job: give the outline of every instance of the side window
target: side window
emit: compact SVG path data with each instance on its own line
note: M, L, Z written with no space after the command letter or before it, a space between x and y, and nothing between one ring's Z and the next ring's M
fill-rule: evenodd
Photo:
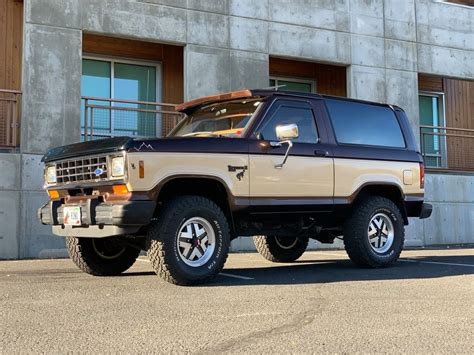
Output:
M435 127L445 126L443 103L444 102L442 94L425 94L421 93L419 96L419 114L421 129L421 141L420 143L425 165L429 167L447 167L447 137L440 134L443 130Z
M308 104L295 103L291 103L282 103L272 115L263 124L259 129L258 133L259 133L261 139L273 141L277 141L275 130L276 126L280 125L293 123L298 126L299 136L292 142L301 143L317 143L318 139L317 131L312 109Z
M326 99L326 103L332 123L337 141L342 144L355 144L397 148L404 148L406 145L400 126L394 112L390 108L382 106L331 99Z

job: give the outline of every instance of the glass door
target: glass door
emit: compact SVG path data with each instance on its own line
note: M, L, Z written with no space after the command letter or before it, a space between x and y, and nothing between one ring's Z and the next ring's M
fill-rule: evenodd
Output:
M425 160L425 165L429 167L441 167L446 166L446 144L444 136L438 135L446 132L440 127L444 127L444 114L443 98L442 94L434 94L424 93L419 95L419 109L420 125L429 127L421 127L421 146Z
M156 102L156 67L144 66L119 63L115 63L113 84L114 88L114 98L128 100L144 102ZM147 110L155 110L155 106L138 103L123 103L117 102L113 106L133 108L137 111L114 109L114 132L118 135L145 136L156 136L156 114L153 112L147 112Z
M81 95L96 98L111 98L111 62L90 60L84 59L82 63ZM99 138L109 136L112 131L111 126L111 110L107 108L90 108L87 113L88 117L87 127L89 132L91 121L93 122L93 126L94 138ZM81 106L81 127L82 137L85 133L85 108L83 103ZM94 100L88 100L88 105L110 106L110 101Z
M146 103L155 102L159 99L158 80L161 66L114 60L90 59L83 59L82 86L82 96L112 99L107 101L97 100L89 100L87 104L98 105L103 107L91 107L88 111L89 125L92 116L93 122L93 138L120 136L155 136L160 133L159 126L160 117L154 111L157 106ZM84 133L84 108L82 108L82 127ZM132 101L134 102L120 102L120 100Z
M277 90L284 91L294 91L301 92L316 93L316 82L313 80L301 79L291 78L271 77L269 83L271 87L275 87L282 86Z

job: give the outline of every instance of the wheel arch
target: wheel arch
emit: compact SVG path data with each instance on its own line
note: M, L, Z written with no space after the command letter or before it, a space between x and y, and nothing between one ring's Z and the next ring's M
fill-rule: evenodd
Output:
M396 184L392 183L379 182L379 183L374 182L374 183L365 184L358 189L350 198L352 207L358 202L370 196L381 196L389 199L396 204L400 211L402 215L403 219L405 225L408 225L408 216L406 208L404 201L404 194L400 186Z
M155 213L159 213L159 209L163 204L167 200L176 196L191 195L195 195L208 198L217 204L221 208L228 219L232 234L235 230L234 222L232 212L232 208L234 197L226 183L218 177L210 175L175 175L165 179L159 183L156 189L156 195L157 207Z

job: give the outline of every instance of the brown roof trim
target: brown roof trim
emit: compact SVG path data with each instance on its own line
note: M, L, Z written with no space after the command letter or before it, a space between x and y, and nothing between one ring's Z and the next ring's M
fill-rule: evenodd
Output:
M246 89L246 90L235 91L219 94L202 97L192 100L183 103L176 106L176 111L184 111L190 108L202 105L203 104L218 101L223 101L227 100L244 98L248 98L253 96L251 91Z

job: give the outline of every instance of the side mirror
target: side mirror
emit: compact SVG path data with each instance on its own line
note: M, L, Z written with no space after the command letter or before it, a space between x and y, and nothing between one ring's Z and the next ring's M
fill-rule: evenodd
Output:
M276 126L275 130L276 136L280 141L294 139L294 138L298 138L299 134L298 127L297 125L292 123L293 124L288 124L280 125Z
M280 164L276 164L274 168L280 169L283 167L287 160L290 151L293 145L291 139L298 138L299 133L298 130L298 126L295 124L286 124L284 125L278 125L275 129L276 135L279 140L278 142L269 142L274 147L278 147L284 144L288 144L288 147L283 160Z

